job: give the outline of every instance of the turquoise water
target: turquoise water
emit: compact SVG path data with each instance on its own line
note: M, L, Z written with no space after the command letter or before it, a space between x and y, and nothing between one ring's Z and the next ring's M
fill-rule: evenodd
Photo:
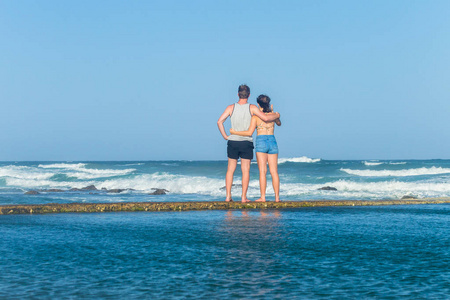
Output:
M399 299L448 299L450 295L450 205L418 205L412 206L306 208L291 210L249 211L214 211L35 215L12 215L0 216L0 298L92 298L137 299L148 298L171 299L189 298L218 299L248 298L267 299Z
M227 161L157 161L121 162L0 162L0 204L34 204L38 203L107 202L170 201L202 201L225 200L224 179L227 166ZM398 199L406 195L418 197L450 197L450 160L324 160L317 158L298 157L279 159L280 188L282 200L352 199L361 200ZM251 179L248 194L250 199L255 200L260 196L258 167L254 161L251 167ZM241 174L238 166L235 176L233 195L239 199L241 191ZM169 190L168 195L156 196L149 195L154 187ZM74 188L79 189L94 184L98 191L69 191ZM269 175L268 192L268 200L274 201L274 196ZM337 191L324 191L319 189L325 186L335 187ZM23 195L30 190L38 190L40 195ZM112 189L121 189L121 193L107 193ZM48 189L60 189L64 192L47 192Z

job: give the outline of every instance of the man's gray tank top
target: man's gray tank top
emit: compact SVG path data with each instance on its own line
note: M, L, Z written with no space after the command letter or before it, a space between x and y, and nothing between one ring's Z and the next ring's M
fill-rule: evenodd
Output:
M231 126L234 130L239 131L245 131L249 129L251 121L252 116L250 110L250 104L248 103L241 105L235 102L233 111L230 118L231 122ZM254 142L251 136L230 135L228 140L235 141L247 141Z

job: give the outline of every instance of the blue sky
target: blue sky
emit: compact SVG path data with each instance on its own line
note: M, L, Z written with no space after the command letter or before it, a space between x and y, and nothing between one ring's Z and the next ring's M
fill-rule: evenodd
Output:
M226 159L226 144L216 126L216 121L227 105L237 101L237 86L243 82L251 87L251 104L261 92L269 95L277 111L281 112L283 124L276 132L281 157L304 156L327 159L407 159L450 158L450 54L450 1L130 1L27 1L1 0L0 5L0 161L19 160L167 160Z

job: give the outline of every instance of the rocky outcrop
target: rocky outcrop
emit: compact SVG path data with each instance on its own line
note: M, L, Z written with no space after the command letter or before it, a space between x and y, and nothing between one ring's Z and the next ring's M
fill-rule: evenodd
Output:
M33 190L29 191L28 191L23 194L27 195L37 195L41 194L37 191Z
M94 185L90 185L90 186L85 187L80 190L90 191L94 191L98 190Z
M242 184L232 184L232 188L238 187L236 188L242 188ZM221 190L225 190L226 188L226 186L224 186L219 189Z
M95 191L99 190L93 185L89 185L91 186L87 186L80 189L78 188L73 188L68 191Z
M419 199L417 197L410 195L406 195L402 197L401 200L414 199Z
M329 186L324 186L326 187L322 187L317 190L320 190L335 191L337 191L337 188Z
M168 191L169 193L169 191L165 189L153 188L151 189L155 191L151 193L148 194L151 195L165 195Z
M125 191L128 189L111 189L107 190L107 193L120 193Z

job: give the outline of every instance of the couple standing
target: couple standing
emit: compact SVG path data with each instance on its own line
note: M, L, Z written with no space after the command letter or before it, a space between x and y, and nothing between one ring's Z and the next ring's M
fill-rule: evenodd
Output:
M275 196L275 201L279 203L279 178L277 169L278 153L278 149L274 134L274 123L280 126L280 114L273 111L273 106L270 105L270 98L265 95L260 95L257 99L259 108L252 104L247 103L250 95L250 88L246 85L240 85L238 90L239 102L228 106L220 117L217 123L220 131L227 143L228 166L226 176L226 201L232 201L231 192L234 172L237 166L238 159L241 158L242 181L242 202L251 202L247 198L247 193L250 177L250 165L253 158L253 142L252 135L255 129L257 130L256 149L255 148L260 174L260 184L261 198L255 201L261 202L265 202L267 162L269 165ZM223 124L229 116L230 117L232 129L230 131L231 135L227 135Z

